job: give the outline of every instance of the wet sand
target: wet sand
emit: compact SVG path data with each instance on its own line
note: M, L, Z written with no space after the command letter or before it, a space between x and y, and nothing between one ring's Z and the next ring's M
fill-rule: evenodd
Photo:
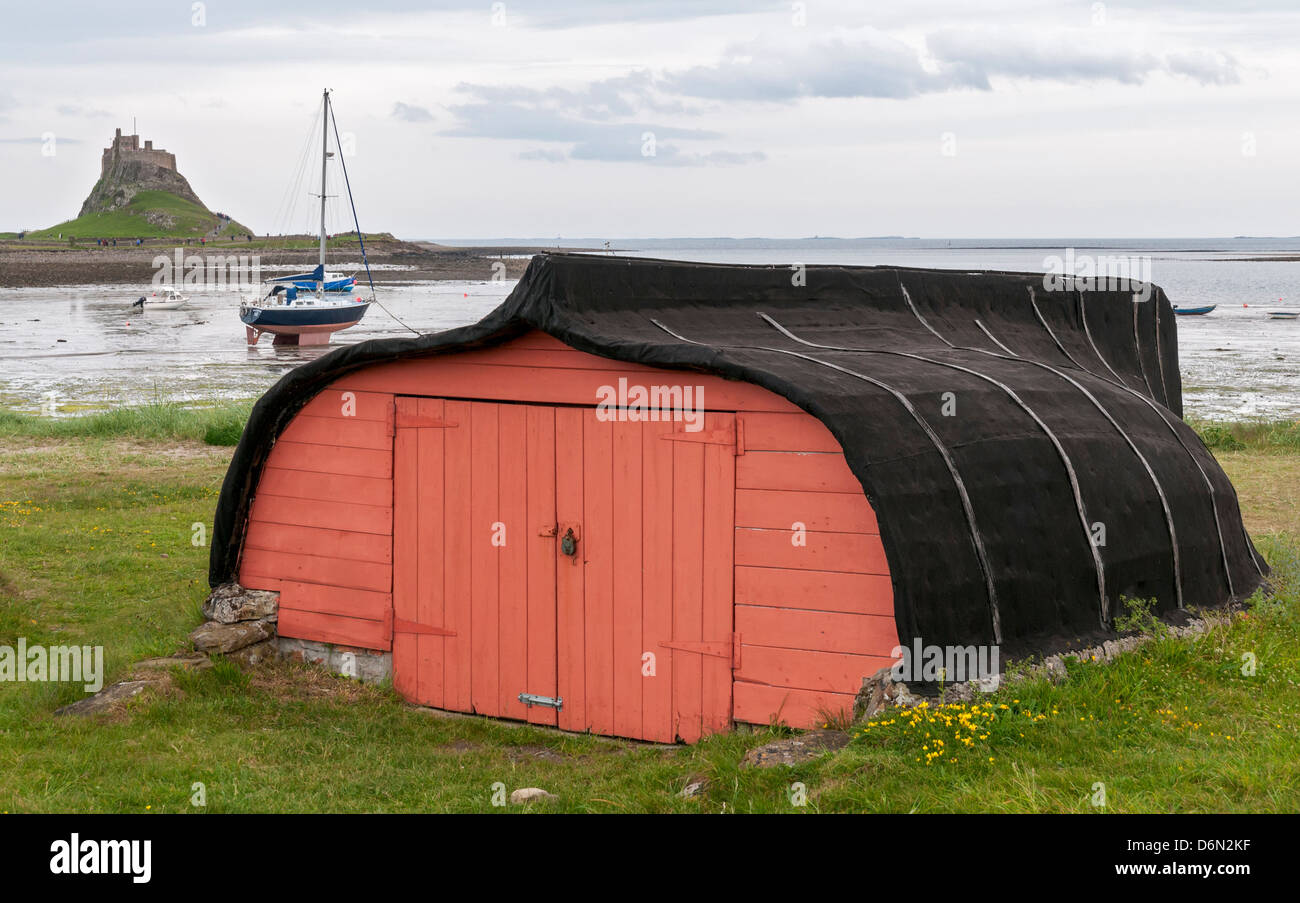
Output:
M311 270L316 264L315 249L277 247L274 239L255 238L251 241L178 244L174 241L152 240L138 247L121 243L116 247L98 247L91 241L72 247L67 242L0 240L0 288L82 285L149 284L155 271L153 261L159 254L171 258L179 246L185 255L218 256L258 255L262 267L287 267ZM517 279L528 265L530 254L542 252L542 248L460 248L392 240L367 241L366 250L375 282L388 284L442 280L485 280L494 278ZM329 268L364 276L359 248L354 242L329 249Z

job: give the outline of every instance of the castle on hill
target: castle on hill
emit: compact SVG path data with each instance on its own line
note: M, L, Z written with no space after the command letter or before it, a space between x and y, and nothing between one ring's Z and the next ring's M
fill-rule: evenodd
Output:
M151 190L168 192L190 201L203 209L207 209L178 169L175 154L153 146L153 140L145 140L142 148L139 134L124 135L121 128L116 128L114 137L102 153L100 178L83 204L80 215L123 207L140 191Z
M116 161L136 160L149 163L176 172L176 162L175 155L164 150L154 148L152 139L145 141L142 149L140 145L139 134L123 135L121 128L117 128L113 139L109 146L103 150L101 165L101 177L106 176Z

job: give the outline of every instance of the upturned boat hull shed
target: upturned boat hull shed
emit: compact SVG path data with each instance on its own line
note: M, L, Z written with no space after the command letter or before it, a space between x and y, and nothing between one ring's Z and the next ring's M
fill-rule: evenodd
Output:
M1267 571L1244 530L1233 486L1193 430L1183 423L1175 319L1164 292L1045 291L1041 276L885 268L704 265L656 260L558 254L537 256L507 301L476 325L411 339L377 340L339 349L290 372L257 403L235 455L217 509L209 581L279 591L281 636L392 653L393 681L403 696L423 704L622 736L689 741L737 722L811 724L848 707L863 678L893 661L895 647L993 647L1005 656L1050 651L1110 634L1126 598L1155 600L1158 612L1220 605L1254 591Z

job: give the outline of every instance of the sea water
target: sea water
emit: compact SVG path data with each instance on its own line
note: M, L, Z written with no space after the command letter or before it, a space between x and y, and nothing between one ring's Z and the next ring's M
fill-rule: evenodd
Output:
M359 326L335 334L330 346L274 347L267 335L258 346L248 346L237 313L239 297L230 292L193 293L185 310L140 312L129 307L145 287L91 285L6 289L0 304L0 404L25 411L54 410L63 414L159 400L194 401L257 396L287 371L338 346L370 339L413 335L396 320L425 333L472 323L501 303L515 283L440 281L377 286L380 306L373 306ZM1300 309L1300 260L1267 260L1273 256L1300 256L1300 241L1271 239L1126 241L926 240L889 239L838 241L811 239L798 241L616 241L612 246L630 255L729 263L880 265L1045 272L1072 248L1075 255L1140 257L1173 302L1185 307L1219 304L1210 316L1177 318L1186 414L1204 419L1300 418L1300 321L1268 320L1267 309ZM551 245L601 246L599 241L580 239Z

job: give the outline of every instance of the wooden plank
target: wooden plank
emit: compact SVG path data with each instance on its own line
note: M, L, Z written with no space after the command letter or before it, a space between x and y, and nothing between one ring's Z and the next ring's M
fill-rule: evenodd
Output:
M867 614L893 618L894 610L891 577L880 575L852 574L784 568L738 566L735 570L735 603L774 607Z
M888 656L898 643L894 619L879 616L773 608L745 605L736 605L736 629L740 633L743 644L863 655Z
M279 613L278 628L279 636L350 646L387 652L391 647L391 622L367 620L293 609L284 609Z
M615 567L615 502L613 494L613 433L615 428L636 430L639 424L615 423L598 417L593 409L583 411L583 447L584 469L583 498L584 515L582 535L578 550L584 569L584 690L586 727L594 732L607 735L614 732L614 605L613 584Z
M471 710L471 585L471 545L474 529L471 513L471 489L470 406L468 402L446 401L445 417L461 425L454 429L431 431L443 435L444 445L444 559L444 628L456 631L456 636L444 638L444 708L466 712Z
M369 620L390 620L394 609L394 598L393 594L290 581L281 581L279 605L282 610L288 608Z
M251 585L242 575L269 577L294 581L384 592L391 592L391 565L287 553L251 548L245 548L240 565L241 583Z
M357 504L341 501L295 498L265 494L259 491L254 500L249 520L266 523L293 525L391 536L393 523L393 509L385 506Z
M390 450L350 448L333 445L302 443L282 440L275 443L268 458L268 466L307 472L390 479L392 475L392 454Z
M673 617L672 642L697 642L716 638L703 636L703 570L704 518L703 514L705 445L674 442L673 500ZM703 734L703 664L701 654L673 649L671 654L673 683L674 724L677 736L687 743L696 742Z
M584 585L582 560L585 537L580 538L576 559L563 555L560 549L560 538L569 524L580 527L584 511L584 455L583 428L584 410L576 408L555 409L556 459L556 515L560 530L555 542L557 613L557 681L559 694L564 700L564 708L559 712L558 726L567 730L585 730L588 723L585 708L584 665L585 646L584 633Z
M415 482L404 490L395 485L395 497L401 494L413 499L416 512L415 530L417 550L415 622L419 624L445 628L444 575L444 500L445 432L439 429L420 429L416 432L418 461ZM430 706L446 707L446 655L447 637L425 633L416 637L416 654L421 701ZM417 417L440 418L446 404L440 399L421 398L409 413Z
M268 466L263 470L256 489L257 497L273 496L317 500L327 500L353 504L387 507L393 503L392 478L376 478L360 476L314 473Z
M750 451L778 451L842 453L842 448L826 426L815 417L805 412L793 413L746 412L742 415L746 449Z
M538 538L536 528L531 529L527 511L528 495L527 408L519 405L502 405L498 413L499 447L499 517L505 528L504 545L496 549L498 557L499 593L498 710L506 717L527 721L529 708L518 700L519 693L528 691L528 561L529 543Z
M392 510L394 555L392 603L395 617L406 621L417 621L419 551L418 522L422 509L416 502L419 469L418 432L411 430L397 430L394 442L394 483L399 487ZM417 636L410 634L395 634L393 640L393 688L408 701L427 703L419 695L419 669Z
M487 715L500 715L499 704L499 548L493 545L492 539L500 520L499 499L499 405L478 402L470 405L471 506L470 558L471 566L471 703L475 712Z
M673 450L677 444L660 439L661 435L672 429L672 423L642 423L642 493L643 553L641 557L642 652L653 655L654 675L642 673L642 737L650 741L674 742L672 653L659 644L672 640L673 538Z
M782 723L795 728L817 728L826 723L826 713L851 713L854 695L776 687L737 680L734 691L734 717L736 721L764 725L774 723Z
M643 468L642 450L644 425L637 423L620 423L613 426L612 487L613 502L612 595L612 619L613 733L619 736L642 738L643 691L645 680L641 674L643 651L642 630Z
M733 627L734 589L734 548L735 455L730 448L706 445L704 452L703 514L702 635L706 641L731 640ZM701 656L702 674L702 730L704 734L723 732L731 728L733 671L730 657ZM706 418L710 429L734 429L735 415L710 413Z
M736 674L736 679L789 688L840 693L854 695L860 689L863 678L893 664L893 660L885 656L872 656L802 650L795 650L743 644L741 656L742 667Z
M409 359L367 367L340 379L334 386L359 391L383 391L401 395L419 395L435 385L440 396L449 398L496 399L545 404L595 405L601 386L618 386L618 378L628 378L628 371L609 367L602 369L582 369L469 364L457 359L459 354ZM704 387L705 407L711 410L731 410L797 412L799 408L780 396L756 385L692 372L690 378L692 384ZM653 385L681 383L681 371L665 371L664 375L654 374Z
M369 533L350 533L344 531L255 521L248 524L244 542L246 548L298 554L346 560L392 564L392 540L390 535Z
M861 484L850 470L842 454L750 451L747 443L747 452L737 460L737 489L796 490L810 492L838 492L843 493L862 492Z
M393 442L392 424L388 422L351 418L310 416L300 412L290 423L278 440L335 446L385 450L390 450Z
M866 533L879 533L877 521L869 503L861 491L850 493L741 489L735 493L736 526L791 530L793 523L803 523L806 529L825 532Z
M736 540L735 563L739 566L759 566L886 575L889 571L880 536L873 534L807 532L799 535L789 530L766 530L750 528L739 528L735 530ZM804 544L795 545L797 540Z
M528 472L526 537L528 552L527 625L527 692L552 697L559 695L556 660L556 574L558 537L540 535L543 529L556 525L556 445L554 408L526 405L527 423L526 451ZM538 724L557 725L559 716L553 708L528 707L527 721Z
M340 418L352 418L365 421L391 422L394 399L390 393L350 392L351 398L345 398L342 390L329 388L320 392L300 411L298 416L310 416Z

